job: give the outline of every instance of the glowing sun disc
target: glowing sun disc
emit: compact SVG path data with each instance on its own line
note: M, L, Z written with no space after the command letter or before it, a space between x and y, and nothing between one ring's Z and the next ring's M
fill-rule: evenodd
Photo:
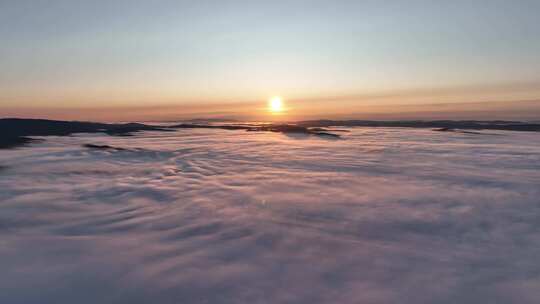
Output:
M281 98L277 96L272 98L269 101L269 110L272 112L279 112L283 111L283 102Z

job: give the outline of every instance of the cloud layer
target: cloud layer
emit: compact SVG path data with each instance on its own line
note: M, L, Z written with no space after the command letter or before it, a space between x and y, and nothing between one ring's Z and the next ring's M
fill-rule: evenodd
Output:
M0 294L0 303L399 303L537 303L540 299L540 206L540 136L535 133L498 132L494 135L448 134L428 130L356 128L339 140L222 130L183 130L171 133L144 133L128 138L87 135L51 138L19 150L1 151L0 158ZM128 150L92 150L81 146L88 143L110 145Z

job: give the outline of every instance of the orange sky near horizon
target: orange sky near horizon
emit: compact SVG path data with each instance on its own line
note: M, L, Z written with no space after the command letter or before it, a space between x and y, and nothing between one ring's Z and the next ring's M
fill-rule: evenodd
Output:
M270 112L267 104L270 97L257 100L236 102L230 101L164 103L145 106L135 106L127 104L106 105L98 106L94 103L85 105L75 106L68 103L58 107L50 106L13 106L0 108L0 117L45 118L51 119L101 121L113 122L120 121L169 121L202 118L214 118L253 121L291 121L315 119L477 119L482 120L497 119L534 120L540 118L540 95L534 87L522 87L518 90L509 90L505 88L493 89L489 92L478 88L462 88L459 95L455 89L420 90L378 94L363 94L322 97L310 97L290 99L282 95L284 110L277 113Z
M412 118L540 119L535 101L540 99L540 30L537 13L540 8L539 1L467 0L445 1L326 1L322 0L274 1L182 1L102 0L86 1L56 0L52 1L10 1L0 4L0 117L30 117L72 120L125 121L173 120L195 118L230 118L244 120L286 120L360 118ZM266 103L273 96L282 96L286 108L280 113L269 113Z

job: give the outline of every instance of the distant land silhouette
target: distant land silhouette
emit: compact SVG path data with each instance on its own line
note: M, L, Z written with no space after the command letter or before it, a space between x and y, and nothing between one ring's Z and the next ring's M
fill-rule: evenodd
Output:
M369 127L390 127L413 128L444 128L451 129L474 130L497 130L520 131L529 131L536 132L540 131L540 123L534 123L514 121L505 121L499 120L487 121L465 120L424 120L386 121L364 120L311 120L298 122L297 125L308 127L320 127L341 126L354 127L352 126Z
M31 136L65 136L77 133L103 133L113 136L131 136L134 132L147 131L172 131L176 129L193 129L198 128L236 130L242 130L256 132L264 131L273 132L302 134L340 138L335 132L341 132L345 130L334 130L326 128L333 127L375 127L424 128L431 128L435 131L476 130L498 130L519 131L540 132L540 123L534 123L514 121L456 121L448 120L426 121L382 121L360 120L316 120L295 122L283 124L220 124L198 123L185 123L169 126L156 126L138 123L109 124L105 123L70 121L60 121L41 119L0 118L0 129L2 133L0 140L0 149L10 148L26 144L35 141ZM107 148L97 145L89 148ZM465 132L471 134L482 134L474 132Z
M135 123L119 124L111 124L88 122L64 121L59 121L40 119L28 119L9 118L5 119L0 119L0 130L2 130L2 135L0 139L0 148L9 148L34 141L28 136L65 136L77 133L105 133L109 135L120 136L129 136L134 132L146 130L156 130L167 131L165 129L158 127Z
M88 144L84 144L83 147L90 149L105 150L120 151L124 151L128 149L118 147L114 147L109 145Z

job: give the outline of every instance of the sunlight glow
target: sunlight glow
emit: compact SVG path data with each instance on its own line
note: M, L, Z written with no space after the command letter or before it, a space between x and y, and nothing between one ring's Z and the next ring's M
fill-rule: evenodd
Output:
M283 111L283 102L281 97L277 96L275 96L269 100L268 107L269 105L269 111L273 113L278 113Z

